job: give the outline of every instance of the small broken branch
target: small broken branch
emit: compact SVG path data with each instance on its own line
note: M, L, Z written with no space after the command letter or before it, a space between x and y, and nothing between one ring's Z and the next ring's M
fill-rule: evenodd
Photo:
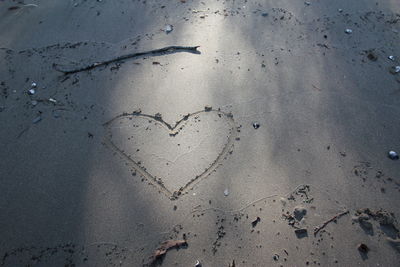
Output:
M168 47L142 52L132 53L124 55L108 60L93 63L87 66L75 69L67 70L60 69L57 64L53 64L54 69L65 74L65 75L70 74L76 73L93 69L97 67L105 65L127 59L141 56L150 55L166 54L180 52L187 52L191 53L200 54L200 51L196 50L199 46L188 47L190 46L168 46Z
M168 250L175 247L178 248L179 248L182 246L187 246L187 241L185 240L168 240L164 242L163 242L159 248L155 251L152 257L154 261L155 260L158 259L167 253Z
M314 230L314 236L316 236L317 235L319 231L326 227L328 224L332 222L349 213L349 211L345 211L336 215L330 219L326 221L321 225L316 227Z

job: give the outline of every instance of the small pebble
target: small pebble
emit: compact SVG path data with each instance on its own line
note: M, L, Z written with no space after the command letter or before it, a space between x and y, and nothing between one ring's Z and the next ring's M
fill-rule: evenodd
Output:
M351 29L347 29L346 28L345 33L350 34L352 33L352 30Z
M256 129L257 129L261 126L260 125L258 122L254 122L253 124L253 128Z
M227 189L224 190L224 195L227 196L229 195L229 190Z

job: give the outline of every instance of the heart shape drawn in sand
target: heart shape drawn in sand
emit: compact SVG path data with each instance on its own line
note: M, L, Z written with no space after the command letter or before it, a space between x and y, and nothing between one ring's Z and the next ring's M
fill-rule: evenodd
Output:
M232 114L208 108L207 109L188 114L172 125L162 119L161 114L151 115L143 114L139 111L128 114L124 113L115 117L104 124L106 131L106 144L114 151L127 161L128 166L132 167L133 173L138 173L157 187L171 199L175 199L213 172L227 156L233 146L237 130Z

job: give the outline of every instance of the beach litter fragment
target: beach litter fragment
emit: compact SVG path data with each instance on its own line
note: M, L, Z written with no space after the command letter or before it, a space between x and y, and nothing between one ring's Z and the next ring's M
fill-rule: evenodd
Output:
M308 235L307 229L303 228L299 228L301 229L297 229L294 231L298 239L299 238L307 237Z

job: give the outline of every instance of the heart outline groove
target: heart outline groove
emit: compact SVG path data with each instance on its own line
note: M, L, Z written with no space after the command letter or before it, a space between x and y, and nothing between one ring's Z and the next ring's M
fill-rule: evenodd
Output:
M230 148L233 147L236 136L237 128L232 114L209 108L191 113L184 116L173 125L168 123L162 119L161 114L152 115L141 113L140 110L129 113L123 113L114 117L103 124L106 131L104 144L113 151L126 160L129 165L144 178L151 182L151 183L173 201L207 177L220 166L222 162L230 151ZM225 145L212 162L205 170L193 178L186 180L187 182L178 189L170 190L164 185L161 179L159 179L148 171L130 156L128 155L112 141L112 136L111 125L117 120L123 118L128 118L139 117L153 120L159 123L165 127L169 133L170 136L176 136L182 130L189 118L202 113L213 113L211 112L217 113L220 118L224 118L228 122L229 126L228 134Z

